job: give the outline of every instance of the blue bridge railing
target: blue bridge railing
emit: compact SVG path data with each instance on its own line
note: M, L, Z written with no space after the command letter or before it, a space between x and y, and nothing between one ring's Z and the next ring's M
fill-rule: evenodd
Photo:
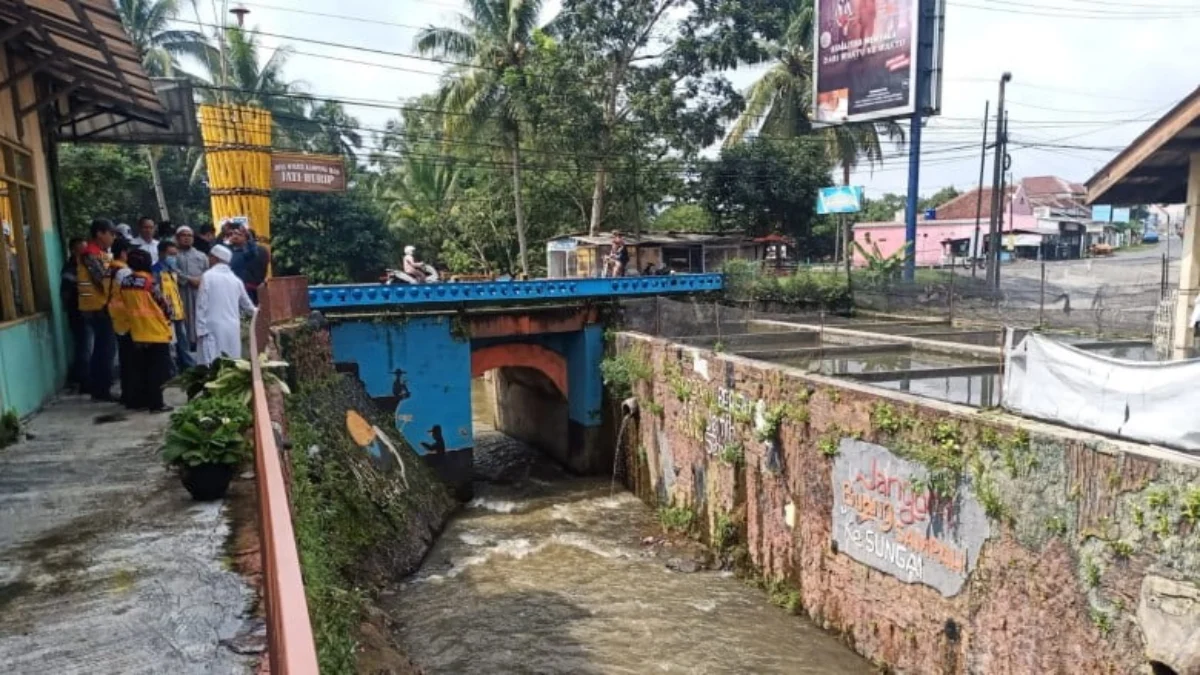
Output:
M364 284L308 286L309 307L316 310L364 308L390 306L481 305L529 302L702 293L722 290L724 286L723 275L715 274L685 274L662 276L602 278L539 279L523 281L460 282L417 285Z

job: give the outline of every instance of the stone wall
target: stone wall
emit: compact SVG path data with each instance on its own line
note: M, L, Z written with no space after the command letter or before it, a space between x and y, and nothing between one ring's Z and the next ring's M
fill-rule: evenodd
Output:
M748 359L691 348L636 334L621 333L610 357L636 362L633 390L640 401L640 420L623 445L627 480L644 499L659 506L692 511L699 535L722 550L722 558L763 579L775 592L796 597L798 608L867 657L888 668L913 673L1111 673L1155 672L1200 673L1200 459L1002 415L904 395Z

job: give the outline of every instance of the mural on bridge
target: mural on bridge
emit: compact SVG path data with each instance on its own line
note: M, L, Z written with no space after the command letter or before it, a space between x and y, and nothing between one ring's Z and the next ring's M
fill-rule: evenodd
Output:
M331 327L334 359L341 371L356 374L370 397L384 409L392 411L397 428L419 455L437 455L473 448L472 419L470 399L471 365L470 343L451 335L451 318L444 316L411 318L390 323L367 321L338 323Z

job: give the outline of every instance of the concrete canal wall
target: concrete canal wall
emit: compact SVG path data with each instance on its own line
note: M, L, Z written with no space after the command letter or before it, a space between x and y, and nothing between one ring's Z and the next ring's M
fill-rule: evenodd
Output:
M629 485L651 504L690 515L696 531L728 560L756 577L868 658L896 671L916 673L1200 673L1200 459L990 412L928 400L639 334L619 333L609 352L640 402L640 417L623 442L623 460Z

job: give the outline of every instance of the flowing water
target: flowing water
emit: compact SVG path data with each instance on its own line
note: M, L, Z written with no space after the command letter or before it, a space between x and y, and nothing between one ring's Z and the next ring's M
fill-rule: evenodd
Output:
M609 478L575 479L540 461L531 463L524 480L507 485L477 483L475 500L451 521L420 570L392 595L387 608L397 623L400 641L413 660L429 674L492 675L519 673L591 675L598 674L687 673L823 674L872 672L870 666L843 645L804 620L769 604L764 593L722 571L677 572L666 566L687 569L659 540L646 545L642 538L657 531L655 514L627 491L609 495Z

